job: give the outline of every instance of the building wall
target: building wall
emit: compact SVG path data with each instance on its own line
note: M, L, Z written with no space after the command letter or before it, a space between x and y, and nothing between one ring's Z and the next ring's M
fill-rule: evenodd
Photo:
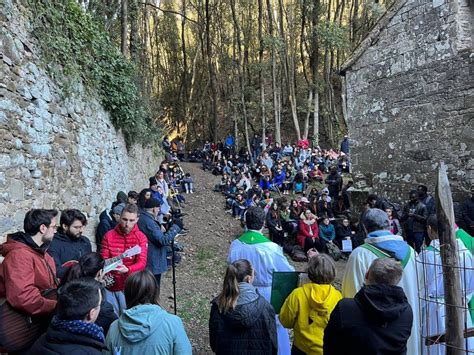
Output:
M409 0L393 18L382 32L376 43L369 47L346 73L347 99L347 118L352 144L351 155L356 188L363 191L371 191L406 200L408 190L423 182L433 189L440 160L446 161L455 199L460 199L474 178L474 61L472 35L472 9L461 0L446 3L441 0L425 1Z
M100 211L109 206L119 190L140 189L148 185L148 179L157 169L159 161L150 150L135 145L127 151L122 134L114 129L109 117L97 100L87 93L81 83L72 83L74 94L67 93L56 83L52 81L42 66L36 44L29 32L28 23L22 18L21 13L11 0L6 0L0 10L0 155L0 242L3 242L7 233L22 228L24 213L31 208L78 208L89 217L89 227L86 234L92 236Z

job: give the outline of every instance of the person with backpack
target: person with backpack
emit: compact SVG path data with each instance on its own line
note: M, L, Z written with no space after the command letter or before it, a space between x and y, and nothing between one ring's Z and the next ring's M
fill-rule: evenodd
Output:
M385 257L393 258L401 263L404 269L401 280L398 285L404 290L409 303L413 310L419 310L418 285L417 271L416 264L416 252L399 236L393 235L390 231L390 221L386 212L376 208L369 208L366 212L364 216L363 222L368 234L365 243L353 250L347 262L342 282L342 293L344 298L353 298L359 290L363 287L366 273L374 260L381 257ZM413 355L421 354L421 342L420 333L421 321L418 311L413 312L413 323L410 337L407 344L408 354Z

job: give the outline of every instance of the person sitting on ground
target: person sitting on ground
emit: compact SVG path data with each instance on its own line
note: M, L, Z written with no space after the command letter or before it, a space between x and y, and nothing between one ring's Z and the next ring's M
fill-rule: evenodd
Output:
M53 319L46 333L39 338L28 353L32 355L57 354L95 354L100 355L106 348L104 344L104 334L102 328L98 325L94 323L100 313L102 297L101 292L101 284L92 278L81 279L73 280L62 286L58 295L57 313Z
M52 256L55 261L57 275L58 279L63 277L67 269L63 264L73 260L77 261L81 256L92 252L91 243L88 238L82 235L84 229L87 224L87 217L77 209L68 209L62 211L60 219L60 226L54 237L48 250L48 254Z
M318 203L317 198L310 198L309 201L310 201L307 207L308 207L315 216L317 216L318 212Z
M246 202L243 196L243 195L244 194L239 192L236 196L234 202L233 200L232 209L232 217L236 219L237 220L243 220L245 211L246 209Z
M276 173L274 177L271 182L272 187L280 189L281 188L286 177L285 171L279 168L279 169L276 170Z
M398 286L403 273L403 268L401 264L392 258L378 258L373 261L365 277L365 284L353 298L345 298L339 302L333 311L324 333L324 354L376 355L380 354L389 355L407 354L407 341L410 335L413 321L413 311L402 288Z
M333 224L330 221L329 217L325 216L319 226L319 236L324 252L328 248L325 246L329 243L333 243L336 237L335 229Z
M390 223L388 216L385 211L375 208L368 208L363 218L364 228L368 234L363 244L353 250L346 265L342 283L342 293L344 297L353 298L362 287L365 279L365 274L374 260L380 257L390 257L402 263L403 269L402 277L398 285L403 288L409 303L413 310L419 310L418 283L416 264L416 255L413 249L405 242L401 236L395 236L389 231ZM420 330L421 323L418 311L413 311L413 322L411 334L407 344L408 347L407 354L414 355L420 354L421 345Z
M103 270L105 263L105 261L99 253L92 252L82 256L78 261L68 268L61 282L60 287L61 287L70 282L77 279L88 278L94 279L104 284L105 284ZM105 300L104 289L101 289L102 295L102 299L99 313L95 323L101 327L106 335L112 322L117 319L117 315L115 313L111 304Z
M333 206L333 211L335 218L350 218L351 214L351 212L345 204L344 201L344 197L341 195L336 198L336 201Z
M259 266L255 270L255 279L253 284L258 290L259 294L263 296L268 301L270 301L273 271L294 271L294 269L289 263L284 255L281 247L271 241L261 233L264 226L265 218L265 213L262 208L254 207L250 207L246 213L245 221L247 230L242 236L231 243L227 260L229 264L240 259L245 259L255 266ZM278 349L281 354L289 354L290 344L288 332L282 327L277 317Z
M321 242L319 236L319 230L316 218L308 208L300 217L299 224L297 239L298 244L302 247L305 253L312 248L316 248L319 252L323 251Z
M101 256L105 259L113 258L122 255L125 251L138 245L141 249L140 253L134 256L124 258L121 265L111 272L114 282L106 291L106 300L112 304L117 315L120 315L125 307L125 300L123 292L125 284L125 280L133 273L145 269L147 262L147 254L148 242L147 238L139 229L137 224L139 212L137 205L126 205L123 210L120 219L120 223L112 230L107 232L102 243L101 252Z
M336 233L336 237L334 241L334 242L342 251L342 240L347 239L352 239L352 236L356 233L352 231L352 230L349 219L348 218L344 218L343 220L338 223L335 229Z
M255 278L255 273L249 261L240 259L235 261L228 265L224 279L222 291L212 302L209 324L209 337L211 349L217 354L231 355L256 353L261 354L277 354L277 339L275 317L275 313L272 306L260 295L252 284Z
M306 189L306 185L304 179L303 173L300 170L296 175L294 179L293 188L294 193L296 194L300 194L304 193Z
M322 194L323 198L320 202L319 200L318 209L318 217L320 218L324 218L326 217L330 219L330 220L334 220L334 217L333 210L330 203L325 200L324 197L326 195Z
M301 213L303 213L303 210L297 200L294 199L290 201L290 208L289 206L290 212L290 219L291 219L297 222L299 221Z
M183 180L185 191L187 194L190 193L194 193L194 185L193 180L190 173L186 173L184 178Z
M294 340L291 354L295 355L306 354L323 354L323 335L331 314L336 305L342 298L341 293L331 285L336 276L336 270L334 262L328 255L323 254L319 254L309 259L307 273L311 282L295 289L292 292L285 301L280 311L279 318L283 326L294 329Z
M116 322L112 323L106 339L107 350L103 354L108 355L115 355L118 348L121 355L132 355L136 354L149 355L174 354L187 355L192 353L192 348L180 318L165 311L159 304L159 288L151 272L146 269L132 274L125 282L125 296L127 308Z
M332 199L336 199L342 187L342 178L338 172L336 166L331 166L330 171L330 173L325 180L325 183L328 185L329 195Z
M286 200L280 204L280 221L281 219L283 229L288 235L289 236L293 238L296 236L298 229L298 221L291 218L291 212L289 207L287 204Z
M287 195L291 192L292 192L293 181L292 179L291 172L287 170L285 174L285 178L282 184L282 193L283 195Z
M269 235L271 240L281 246L283 245L284 237L284 232L281 219L280 218L280 210L279 206L277 202L273 202L270 209L267 214L266 219L267 228L269 229Z

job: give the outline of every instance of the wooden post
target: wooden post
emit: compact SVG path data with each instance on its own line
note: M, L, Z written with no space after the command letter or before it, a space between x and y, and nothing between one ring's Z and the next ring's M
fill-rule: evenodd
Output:
M438 174L438 179L436 189L436 201L440 246L443 274L443 282L445 298L445 306L446 312L445 323L446 335L445 340L447 345L446 350L446 355L456 355L464 353L462 350L464 341L463 310L460 275L459 270L457 243L455 238L454 225L454 214L452 196L447 175L445 162L441 162Z

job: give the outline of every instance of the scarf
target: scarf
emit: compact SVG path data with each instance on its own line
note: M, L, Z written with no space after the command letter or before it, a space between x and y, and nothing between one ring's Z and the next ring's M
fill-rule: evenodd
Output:
M83 335L94 339L100 342L104 343L105 339L102 327L101 327L94 323L89 323L84 321L78 320L61 320L56 317L54 317L51 323L51 326L59 330L63 330L70 333L79 335Z
M406 256L410 251L408 244L399 236L394 236L390 231L386 230L380 230L369 233L366 242L373 245L378 248L386 252L397 260L400 261L404 260Z

